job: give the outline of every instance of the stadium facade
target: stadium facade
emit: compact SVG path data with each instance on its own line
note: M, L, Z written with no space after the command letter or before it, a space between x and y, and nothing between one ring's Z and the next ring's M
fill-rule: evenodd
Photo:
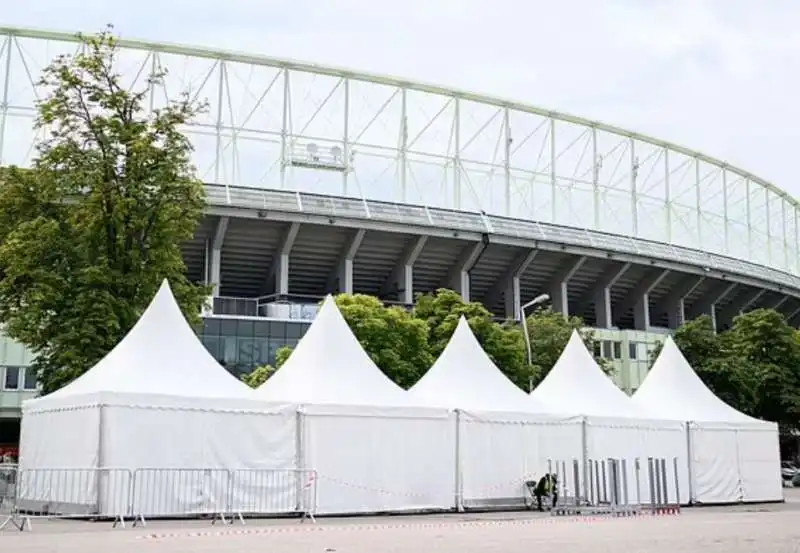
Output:
M485 304L499 316L517 318L522 304L546 292L555 310L584 317L603 340L600 353L619 364L618 383L631 392L646 374L647 352L659 337L688 319L707 312L722 329L740 312L761 307L778 308L793 324L800 320L800 231L798 201L765 180L708 155L634 132L517 102L395 78L260 56L125 40L118 62L129 87L146 87L146 74L165 67L169 71L164 86L149 86L148 109L156 109L182 91L208 103L208 110L185 130L194 143L196 167L209 192L207 217L184 250L190 277L214 284L213 310L207 314L202 334L207 347L233 372L272 360L278 347L296 342L312 320L316 301L328 291L365 292L402 305L411 303L415 294L446 286ZM36 138L32 125L39 72L59 53L74 53L80 46L75 35L0 27L0 164L28 165ZM26 353L8 342L4 386L12 389L0 394L0 413L15 417L25 383Z

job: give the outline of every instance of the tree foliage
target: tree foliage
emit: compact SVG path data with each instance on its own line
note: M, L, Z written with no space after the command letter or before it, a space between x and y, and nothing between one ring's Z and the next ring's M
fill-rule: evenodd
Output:
M274 367L269 364L257 367L250 372L240 375L241 380L250 387L254 389L259 387L267 381L288 359L293 349L285 345L276 352L276 366Z
M95 36L81 37L83 47L77 54L59 56L43 72L39 85L44 92L35 125L44 137L37 145L31 169L7 168L0 176L0 263L0 322L9 336L27 345L36 355L34 366L45 393L54 390L73 379L105 355L133 325L166 277L191 323L198 323L199 310L209 290L188 282L179 245L191 238L202 215L205 200L202 183L196 180L191 162L192 146L179 129L203 108L186 97L152 113L145 108L149 86L161 82L164 73L153 73L139 91L129 89L115 68L118 52L117 42L109 30Z

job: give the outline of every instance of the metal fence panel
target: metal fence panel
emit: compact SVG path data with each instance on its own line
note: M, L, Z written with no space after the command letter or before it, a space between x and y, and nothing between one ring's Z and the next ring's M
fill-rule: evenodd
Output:
M16 501L17 466L9 464L0 464L0 513L9 513L13 512Z
M131 504L131 514L135 516L152 517L163 517L205 515L214 515L229 512L228 501L230 490L231 472L224 469L175 469L143 468L134 471Z
M127 469L63 468L43 468L18 470L16 488L16 507L18 511L34 515L66 517L75 516L90 516L113 517L124 516L129 510L129 499L132 480L131 472Z
M261 515L295 513L314 514L316 498L316 473L311 470L285 469L241 469L232 471L231 490L229 504L229 512L235 514L257 514Z

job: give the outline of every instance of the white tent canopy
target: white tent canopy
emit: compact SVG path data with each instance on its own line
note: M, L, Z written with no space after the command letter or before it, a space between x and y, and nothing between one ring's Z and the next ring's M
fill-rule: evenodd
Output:
M724 422L763 425L763 421L758 420L738 411L721 400L706 386L690 365L672 338L668 336L663 345L661 352L644 381L632 398L639 407L654 416L671 419L677 418L686 421Z
M282 367L256 391L256 395L263 400L306 404L371 405L382 407L395 406L412 406L411 400L406 392L384 375L361 346L339 310L332 295L327 295L312 324Z
M547 408L530 399L525 393L506 377L485 352L470 328L467 319L462 316L459 320L457 327L444 350L434 364L426 373L409 391L412 396L425 404L441 407L483 411L504 411L545 413Z
M741 501L773 501L782 499L778 429L776 424L756 419L738 411L721 400L706 386L689 364L672 338L668 337L657 360L633 399L638 406L655 417L678 420L688 423L690 456L692 471L690 483L691 501L701 503L727 503Z
M559 358L542 382L531 392L530 397L541 404L546 405L552 412L573 413L590 416L607 417L640 418L644 416L627 395L614 384L603 372L587 349L579 333L575 329Z
M99 393L153 394L203 398L253 398L252 390L220 365L202 344L184 316L172 293L166 278L151 302L128 334L98 363L77 379L61 389L31 403L39 406L68 397Z
M429 408L414 401L413 397L385 376L363 349L339 310L333 297L328 295L314 320L284 365L255 392L257 396L266 401L296 404L300 411L301 460L299 464L317 470L318 509L320 513L367 513L451 507L454 500L452 485L454 478L453 456L455 437L454 424L448 410Z

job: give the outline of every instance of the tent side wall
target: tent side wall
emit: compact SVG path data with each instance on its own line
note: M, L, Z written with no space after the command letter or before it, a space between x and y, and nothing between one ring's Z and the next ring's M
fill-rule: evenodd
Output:
M21 424L19 471L17 492L20 508L28 510L42 510L46 504L52 509L78 513L91 513L98 509L98 482L96 469L100 461L100 440L99 435L101 412L100 404L91 402L48 408L45 403L34 400L24 406Z
M125 492L122 482L130 478L132 513L151 517L214 512L275 513L294 511L297 503L297 480L303 476L297 473L296 426L295 408L253 410L231 408L224 404L214 409L214 400L207 400L208 408L187 405L170 407L131 403L106 406L102 436L105 467L124 467L124 470L112 469L103 493L105 513L113 515L119 507Z
M304 465L317 470L317 511L321 514L345 514L440 510L452 509L455 504L455 415L445 410L322 406L308 406L303 416L302 434Z
M566 486L573 495L572 460L582 461L582 421L576 418L550 419L540 416L510 413L457 411L460 486L459 495L465 508L513 506L523 506L526 498L525 481L539 478L549 471L557 472L558 461L566 463Z
M587 417L587 450L589 459L595 461L611 459L626 460L628 483L628 499L630 503L647 503L651 500L648 461L649 457L666 459L667 488L669 501L675 503L676 482L673 458L677 460L677 486L681 504L688 504L690 499L689 482L688 448L686 425L679 422L598 417ZM635 459L639 460L638 467Z
M778 427L772 423L753 424L696 423L689 423L691 441L693 501L700 504L724 504L729 503L783 501L782 483L780 479L780 457Z

